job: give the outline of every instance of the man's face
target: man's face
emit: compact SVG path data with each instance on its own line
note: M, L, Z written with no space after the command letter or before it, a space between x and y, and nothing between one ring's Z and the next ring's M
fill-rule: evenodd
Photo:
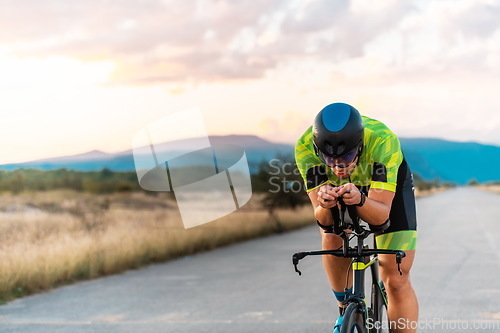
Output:
M332 172L339 178L341 179L345 179L348 178L357 165L358 157L356 157L354 161L345 167L341 168L342 167L336 166L331 168Z

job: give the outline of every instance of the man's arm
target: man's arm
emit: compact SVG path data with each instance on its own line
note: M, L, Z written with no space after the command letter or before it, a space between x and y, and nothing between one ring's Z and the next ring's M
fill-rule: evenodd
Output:
M381 225L389 219L392 203L395 193L389 190L377 189L370 189L365 202L362 207L356 207L359 217L363 220L374 225ZM342 196L344 202L348 205L355 205L361 203L361 193L357 187L354 184L350 183L340 187L337 193Z
M339 202L337 201L338 193L337 195L338 188L330 185L324 185L307 193L314 209L314 213L315 217L321 224L326 226L333 225L332 214L331 216L330 208L334 207Z

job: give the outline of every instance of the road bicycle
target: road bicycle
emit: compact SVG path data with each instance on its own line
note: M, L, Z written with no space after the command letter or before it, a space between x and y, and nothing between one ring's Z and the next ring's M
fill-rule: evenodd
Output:
M336 250L328 250L300 252L293 254L292 261L296 272L300 275L302 274L298 267L299 261L307 256L313 256L332 255L345 258L353 258L346 276L353 270L353 287L352 292L348 291L347 281L345 291L347 295L343 303L345 307L342 324L340 328L341 333L365 332L376 333L391 332L387 314L387 295L379 274L378 254L394 254L399 272L402 276L401 264L402 260L406 255L404 251L394 250L377 249L374 238L373 248L369 248L365 241L370 234L384 231L389 225L390 221L385 223L383 229L372 226L368 228L361 224L354 206L346 206L340 197L340 209L336 207L331 209L333 221L333 232L343 238L343 246ZM371 302L368 306L365 296L365 273L367 269L371 269ZM345 220L345 212L347 208L351 221ZM356 239L356 246L350 246L350 240Z

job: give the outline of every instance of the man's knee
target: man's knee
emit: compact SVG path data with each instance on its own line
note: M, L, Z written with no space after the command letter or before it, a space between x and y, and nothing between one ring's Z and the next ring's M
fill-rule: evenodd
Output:
M334 250L339 248L343 244L342 239L338 236L334 234L330 233L323 233L322 231L322 248L325 250Z
M412 289L410 278L410 272L413 262L415 255L415 250L406 251L406 256L403 260L403 263L399 266L403 273L402 276L399 272L397 264L395 262L393 255L380 255L380 274L384 282L386 289L389 293L396 294Z
M407 290L409 288L411 288L411 284L408 272L404 272L401 276L397 270L395 273L391 273L387 275L384 284L387 290L390 294L397 294Z

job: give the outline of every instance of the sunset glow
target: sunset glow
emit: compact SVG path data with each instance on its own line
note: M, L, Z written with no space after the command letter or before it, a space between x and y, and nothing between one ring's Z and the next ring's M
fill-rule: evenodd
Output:
M74 1L69 4L30 0L22 3L10 2L0 10L3 29L0 35L0 139L1 163L17 162L48 157L75 154L95 149L111 152L130 149L132 135L140 128L173 112L194 107L202 109L209 135L252 134L277 142L292 143L310 123L315 114L325 105L339 101L350 103L364 114L384 122L399 135L405 137L436 137L451 140L500 144L500 100L497 96L500 66L500 24L495 13L500 10L500 4L491 0L421 1L402 2L389 0L370 3L363 1L240 1L151 1L146 3L126 0L121 2Z

